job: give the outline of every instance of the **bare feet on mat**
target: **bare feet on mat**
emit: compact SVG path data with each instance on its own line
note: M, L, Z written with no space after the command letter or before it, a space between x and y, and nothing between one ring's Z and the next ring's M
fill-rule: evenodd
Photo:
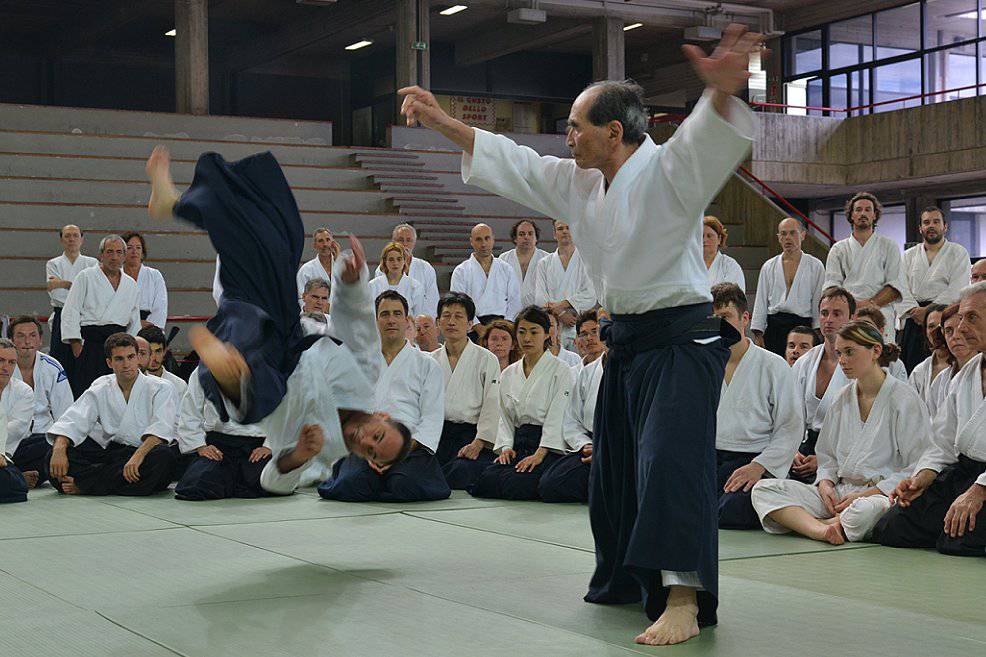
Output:
M27 484L28 489L34 489L37 485L39 478L39 471L26 471L22 472Z
M145 170L151 185L151 194L148 204L149 215L155 219L165 219L173 216L173 209L180 196L173 182L170 172L170 154L164 146L156 146L147 162Z
M672 587L665 610L659 618L642 633L635 638L636 644L653 645L671 645L681 643L699 635L699 629L697 621L698 607L695 598L695 590L682 587Z
M61 484L61 489L64 494L75 495L81 494L81 492L76 485L73 477L67 476L61 478L60 482Z
M837 515L835 518L835 522L827 525L827 529L825 533L824 540L833 545L841 545L845 543L846 539L843 528L841 524L841 518Z
M237 349L230 345L219 340L203 325L192 326L189 332L189 342L198 355L201 361L212 374L224 395L233 402L238 404L240 400L240 384L243 377L249 374L249 370L243 357Z

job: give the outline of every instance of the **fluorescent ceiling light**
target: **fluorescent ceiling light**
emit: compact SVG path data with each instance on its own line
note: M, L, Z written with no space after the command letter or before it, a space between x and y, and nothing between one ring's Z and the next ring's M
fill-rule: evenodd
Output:
M626 26L622 29L625 31L629 31L643 26L643 24L638 22L639 23L634 23Z
M363 39L345 47L345 50L352 51L360 49L370 45L373 43L373 40Z
M971 19L977 19L977 11L971 11L952 15L955 17ZM981 10L980 17L986 20L986 10Z
M464 5L455 5L450 7L439 12L441 15L450 16L458 13L467 9L468 7Z
M171 30L165 33L165 36L172 37L176 37L176 28L172 28Z

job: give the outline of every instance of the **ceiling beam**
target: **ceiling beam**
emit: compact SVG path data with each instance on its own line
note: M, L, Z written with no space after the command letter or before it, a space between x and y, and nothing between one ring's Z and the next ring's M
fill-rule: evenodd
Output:
M485 36L461 39L455 43L455 66L460 67L467 67L497 58L512 53L544 47L575 38L592 32L592 24L588 22L577 22L556 19L536 26L520 26L507 30L489 30Z

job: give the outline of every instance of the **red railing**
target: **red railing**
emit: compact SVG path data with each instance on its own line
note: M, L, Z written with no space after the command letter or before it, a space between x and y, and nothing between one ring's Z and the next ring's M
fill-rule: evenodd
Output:
M744 165L737 168L753 182L761 186L762 192L765 196L769 193L772 196L781 204L800 218L809 226L813 228L828 240L830 245L835 243L834 239L829 233L814 222L806 215L799 210L785 198L756 176L748 169Z
M967 86L929 92L853 107L845 108L793 105L781 103L772 103L750 102L750 106L754 108L780 108L847 113L898 103L934 96L938 96L950 93L965 91L986 86L986 82Z

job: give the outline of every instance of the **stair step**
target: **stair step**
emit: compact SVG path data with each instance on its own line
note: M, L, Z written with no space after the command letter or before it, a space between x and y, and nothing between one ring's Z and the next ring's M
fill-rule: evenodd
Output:
M413 173L409 172L405 173L401 172L402 173L375 173L370 176L375 182L379 180L406 181L415 180L422 180L433 181L438 180L438 176Z

